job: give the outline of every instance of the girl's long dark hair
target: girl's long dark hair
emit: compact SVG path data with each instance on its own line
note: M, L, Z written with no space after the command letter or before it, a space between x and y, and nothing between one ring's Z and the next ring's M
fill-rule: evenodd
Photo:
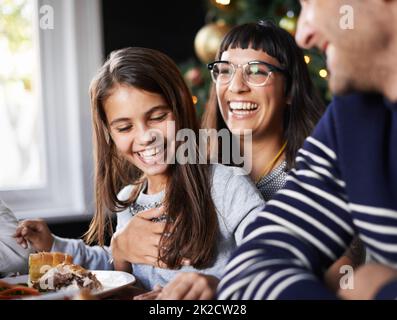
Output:
M284 118L284 139L288 141L286 149L286 154L287 168L290 169L295 165L295 158L298 150L303 144L306 137L310 135L314 127L320 118L324 111L325 107L316 90L312 83L304 57L302 52L291 35L286 31L270 21L260 21L257 23L249 23L240 25L235 27L226 34L221 44L216 60L220 60L224 51L234 48L262 50L271 56L277 59L283 69L287 70L288 74L286 77L286 90L285 94L290 97L291 104L286 107ZM214 128L218 130L227 127L220 112L214 84L212 84L208 103L203 117L202 128Z
M109 221L110 213L126 209L137 197L145 179L142 172L118 153L109 133L109 128L103 105L116 87L120 85L130 86L162 95L174 114L176 130L187 128L194 130L198 141L199 126L195 112L191 94L174 62L170 58L158 51L145 48L134 47L113 52L91 83L90 91L95 149L95 187L96 211L86 236L88 242L96 241L103 246L106 232L112 233L111 225ZM215 256L218 231L218 220L211 194L211 175L208 165L190 164L175 164L170 166L170 175L165 192L164 204L168 217L165 228L165 233L170 233L169 237L161 236L159 259L166 263L169 268L180 268L182 258L190 259L195 268L203 268L209 266ZM128 201L121 201L116 197L120 189L129 184L135 185L134 191ZM176 149L182 142L176 142Z

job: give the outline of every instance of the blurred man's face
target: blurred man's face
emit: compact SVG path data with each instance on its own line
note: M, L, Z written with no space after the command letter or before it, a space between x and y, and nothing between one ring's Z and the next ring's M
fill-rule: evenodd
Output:
M384 4L379 0L301 0L302 9L299 20L296 40L301 47L308 48L316 47L326 54L327 60L327 66L330 73L329 80L330 89L337 94L347 93L352 90L369 91L379 91L381 78L378 66L377 66L390 41L391 35L390 29L385 22Z

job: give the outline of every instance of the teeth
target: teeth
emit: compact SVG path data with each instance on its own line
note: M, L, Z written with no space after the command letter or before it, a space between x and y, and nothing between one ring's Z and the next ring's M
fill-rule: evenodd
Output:
M258 107L258 105L254 103L248 102L230 102L229 105L230 105L230 109L235 110L256 110Z
M233 110L233 114L240 115L247 115L251 113L253 111L251 110Z
M142 152L139 152L139 155L143 157L152 157L156 155L161 151L160 148L155 147L153 148L147 149Z

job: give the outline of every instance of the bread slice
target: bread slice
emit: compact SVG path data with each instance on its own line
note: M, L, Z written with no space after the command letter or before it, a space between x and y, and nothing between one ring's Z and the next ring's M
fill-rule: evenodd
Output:
M68 264L73 264L73 257L65 253L57 252L41 252L34 254L30 254L29 259L29 286L33 286L33 284L37 282L41 277L44 274L50 269L58 265L63 263Z

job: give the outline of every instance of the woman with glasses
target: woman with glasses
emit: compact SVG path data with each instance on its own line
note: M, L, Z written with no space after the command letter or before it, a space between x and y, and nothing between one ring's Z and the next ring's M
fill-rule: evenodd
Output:
M209 101L203 119L203 128L220 130L225 128L231 132L235 141L244 140L244 130L252 130L252 169L249 174L266 201L270 200L276 192L284 186L288 173L294 166L298 149L303 145L305 138L309 135L324 111L324 106L313 85L302 53L289 33L268 21L239 25L231 30L222 41L216 60L208 65L213 81ZM363 262L364 258L362 247L357 243L333 266L327 274L329 285L336 290L339 285L339 266L347 264L355 266Z
M297 151L303 144L304 140L311 132L324 110L324 106L312 83L301 51L297 46L292 36L282 29L267 21L237 26L228 33L223 40L216 61L208 65L214 83L211 90L210 99L203 120L203 128L228 129L236 139L243 139L242 130L252 130L252 168L250 175L265 199L269 200L277 190L283 186L288 171L293 168Z

